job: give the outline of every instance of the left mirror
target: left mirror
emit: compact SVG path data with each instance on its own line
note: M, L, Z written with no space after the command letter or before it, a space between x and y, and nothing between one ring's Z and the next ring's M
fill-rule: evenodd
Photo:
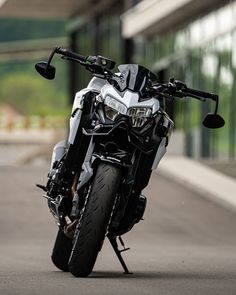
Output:
M35 68L40 75L47 79L52 80L56 77L55 76L56 68L54 66L50 65L48 65L48 62L40 62L35 65Z

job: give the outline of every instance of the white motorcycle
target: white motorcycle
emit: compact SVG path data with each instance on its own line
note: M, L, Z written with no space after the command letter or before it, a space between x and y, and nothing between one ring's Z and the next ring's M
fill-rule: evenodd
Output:
M102 247L104 238L108 238L125 272L130 273L121 255L122 251L129 250L125 247L121 236L131 230L135 224L141 220L146 206L146 197L141 193L148 184L152 171L156 169L159 162L165 153L173 126L173 122L165 111L165 98L182 97L190 96L199 100L212 99L216 104L214 113L207 114L202 124L209 128L218 128L224 126L224 119L217 114L218 104L218 99L217 95L188 88L183 82L172 79L166 84L156 83L157 78L151 71L144 67L136 64L127 64L118 66L119 73L111 72L116 62L101 56L83 56L57 46L52 52L47 62L40 62L36 64L36 69L44 78L51 79L55 78L55 68L50 64L55 53L70 61L79 63L91 72L94 76L86 88L76 93L70 120L69 140L60 142L54 148L51 165L46 186L38 185L43 190L48 201L48 205L57 223L59 228L52 254L52 260L56 267L64 271L69 271L75 276L88 276L92 271L98 254ZM123 249L118 248L118 241Z

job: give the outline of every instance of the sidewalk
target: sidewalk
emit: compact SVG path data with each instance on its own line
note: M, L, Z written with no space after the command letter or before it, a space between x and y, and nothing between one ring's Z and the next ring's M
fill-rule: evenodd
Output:
M162 160L156 172L166 176L172 179L197 191L202 195L211 199L211 200L231 209L236 210L236 179L220 172L201 163L183 156L166 155ZM225 171L226 167L221 171Z
M43 129L13 130L9 132L10 131L2 130L0 128L0 144L10 144L14 145L21 144L35 144L33 145L47 144L53 142L58 136L65 135L63 134L67 132L63 129Z

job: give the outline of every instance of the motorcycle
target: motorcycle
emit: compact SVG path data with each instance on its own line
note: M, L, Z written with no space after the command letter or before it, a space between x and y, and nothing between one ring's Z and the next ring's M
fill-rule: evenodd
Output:
M127 64L118 66L119 73L112 72L116 62L102 56L84 56L57 46L52 52L47 62L40 62L35 65L36 71L45 78L50 80L54 79L56 70L51 62L55 54L59 54L64 59L78 63L94 75L86 88L76 93L70 119L70 128L68 140L60 142L54 147L47 185L36 185L44 190L49 208L59 227L51 257L55 266L63 271L70 271L75 277L87 277L92 271L98 254L102 247L105 236L109 240L126 274L130 273L121 253L127 250L121 236L130 231L142 218L145 210L147 199L141 192L148 184L152 171L156 169L167 148L173 126L173 122L165 111L165 99L181 98L189 96L202 101L209 99L215 101L215 111L206 115L203 124L209 128L221 128L224 124L224 120L218 113L218 95L189 88L183 82L172 79L167 83L156 83L157 76L146 68L136 64Z

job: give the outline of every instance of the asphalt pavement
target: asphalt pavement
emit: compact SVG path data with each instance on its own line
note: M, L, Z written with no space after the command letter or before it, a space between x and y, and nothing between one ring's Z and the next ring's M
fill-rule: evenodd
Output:
M46 201L40 197L41 193L33 184L38 183L45 183L48 166L43 165L39 166L13 166L1 166L0 175L1 192L0 203L0 294L5 295L72 294L136 294L202 294L225 294L236 294L236 214L232 211L228 210L193 190L174 181L169 177L164 177L159 173L154 173L148 187L145 192L148 198L148 205L143 221L124 237L125 244L132 249L123 255L130 269L134 274L125 276L108 242L106 242L99 256L93 272L89 278L75 278L69 273L64 273L56 269L50 261L50 255L56 233L56 226L48 210Z

